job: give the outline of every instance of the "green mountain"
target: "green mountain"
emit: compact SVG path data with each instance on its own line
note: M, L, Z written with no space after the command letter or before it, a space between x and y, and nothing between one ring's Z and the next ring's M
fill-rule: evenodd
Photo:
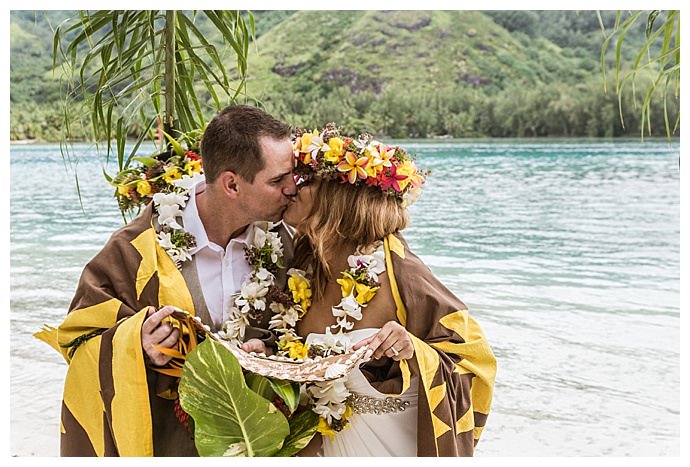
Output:
M269 111L295 125L318 126L333 120L349 131L367 131L393 137L423 137L436 135L469 136L606 136L639 134L638 110L631 104L624 107L626 129L619 122L617 97L611 92L604 94L600 65L601 30L595 12L553 11L263 11L255 12L258 38L250 51L246 98L258 101ZM11 138L52 138L61 128L54 118L59 117L60 83L50 70L52 55L51 28L70 12L11 12ZM642 21L627 32L622 59L632 61L637 48L645 39ZM652 116L660 135L663 131L663 102L653 108ZM208 41L214 42L214 29L201 23L198 28L208 32ZM601 12L606 25L612 24L614 12ZM227 61L229 69L234 61L230 56Z

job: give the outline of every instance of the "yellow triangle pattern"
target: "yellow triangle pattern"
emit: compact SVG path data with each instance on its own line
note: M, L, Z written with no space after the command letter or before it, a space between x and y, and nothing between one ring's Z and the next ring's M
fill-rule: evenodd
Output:
M138 237L131 241L132 246L138 251L142 258L141 262L137 271L136 283L135 283L138 300L145 287L157 270L157 260L154 245L157 245L155 230L151 227L141 233Z

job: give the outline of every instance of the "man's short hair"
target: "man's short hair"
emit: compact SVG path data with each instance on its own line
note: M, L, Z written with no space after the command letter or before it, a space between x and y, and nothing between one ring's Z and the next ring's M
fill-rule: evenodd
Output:
M291 132L290 126L258 108L246 105L236 105L224 108L208 125L201 140L201 155L206 182L214 182L224 171L232 171L251 183L258 172L264 168L265 161L261 153L259 137L266 136L276 139L290 138Z

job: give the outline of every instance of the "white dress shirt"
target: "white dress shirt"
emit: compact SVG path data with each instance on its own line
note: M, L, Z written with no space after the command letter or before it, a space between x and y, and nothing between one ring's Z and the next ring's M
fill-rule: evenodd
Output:
M225 249L209 240L205 228L199 216L195 195L205 189L205 183L201 182L193 187L190 191L190 195L182 215L184 229L195 237L196 247L190 250L196 261L196 266L203 295L211 317L216 328L220 327L228 318L228 311L233 295L238 292L245 278L252 270L246 260L244 248L250 244L253 237L253 224L249 225L241 235L230 240Z

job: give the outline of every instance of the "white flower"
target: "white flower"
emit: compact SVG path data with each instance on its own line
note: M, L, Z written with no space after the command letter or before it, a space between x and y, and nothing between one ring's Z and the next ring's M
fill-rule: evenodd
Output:
M273 274L268 271L268 270L264 268L260 268L259 271L257 271L255 275L259 280L259 281L264 282L268 281L274 278Z
M348 316L354 318L352 319L361 320L362 316L361 306L356 300L354 294L354 288L352 293L346 297L342 299L340 303L337 307L333 307L332 310L333 316L337 317Z
M337 326L338 326L343 330L348 331L352 329L354 325L354 322L348 321L346 316L336 317Z
M312 410L325 419L330 424L334 418L339 420L347 408L345 402L350 393L346 387L344 382L345 378L341 378L336 380L332 381L314 383L306 388L307 395L312 398L314 405Z
M177 222L176 218L182 216L182 209L185 205L188 197L188 193L157 193L153 195L153 201L158 213L160 225L167 225L174 229L182 229L182 226Z
M153 201L155 206L173 205L177 205L180 207L184 207L186 203L188 196L188 192L178 193L172 192L170 193L155 193L153 196Z
M284 305L276 303L271 303L269 307L275 314L269 322L269 329L277 329L281 330L287 328L291 328L295 326L299 318L297 310L293 307L286 308Z
M325 334L321 335L311 334L307 337L306 342L308 344L319 344L338 353L344 352L347 348L350 342L350 338L342 332L342 330L335 334L332 333L330 327L326 327Z
M343 402L350 394L345 385L345 378L341 378L336 380L323 382L316 382L308 389L313 397L318 400L319 405L328 404L338 404Z
M267 237L267 232L261 229L257 228L255 228L254 233L253 245L260 249L261 248L265 245Z
M243 313L235 307L231 306L228 311L229 319L225 322L223 327L225 334L225 339L233 343L240 343L243 339L245 334L246 328L249 324L247 313Z
M190 177L189 175L185 174L181 178L176 180L172 182L172 185L183 189L187 191L191 190L194 186L200 182L205 180L205 176L200 173L194 173L194 175Z
M165 232L161 231L158 235L158 242L162 248L167 249L175 248L175 246L172 242L171 237L171 232Z

